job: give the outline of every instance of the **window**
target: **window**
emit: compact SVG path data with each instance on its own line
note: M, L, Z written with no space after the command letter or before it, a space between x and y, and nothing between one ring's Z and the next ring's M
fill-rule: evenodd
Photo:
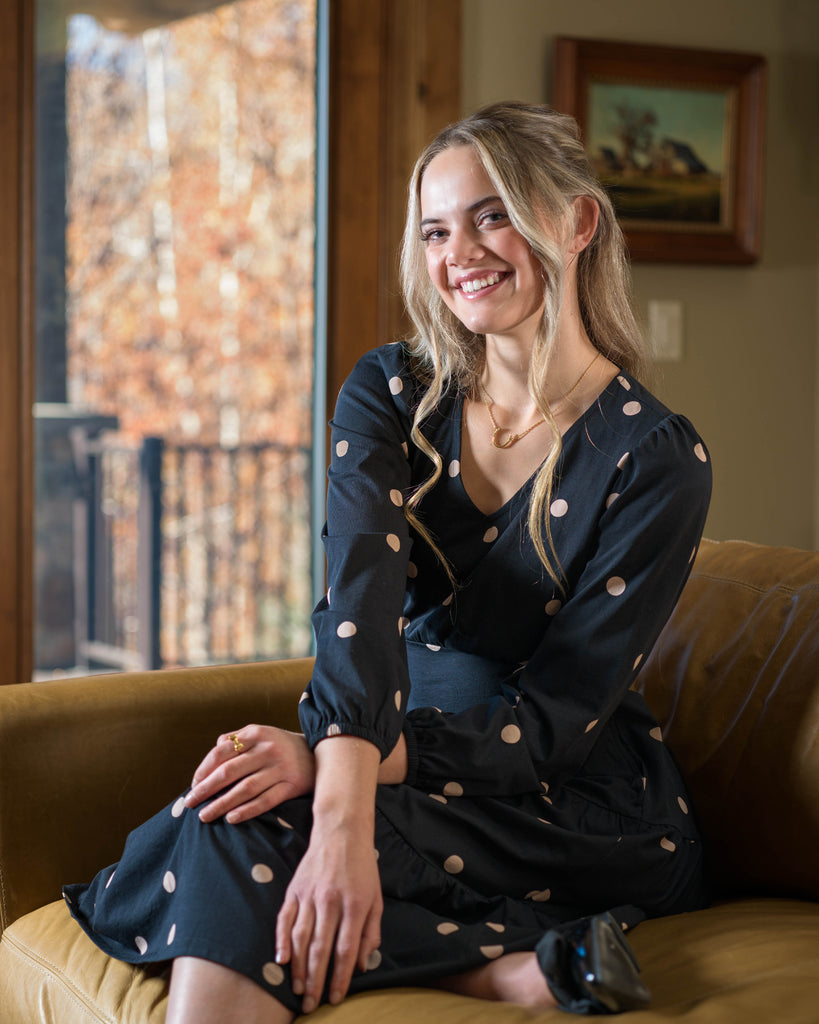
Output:
M203 0L175 4L186 16L158 23L148 0L65 18L58 0L39 0L37 7L35 244L36 438L35 507L35 669L38 675L248 660L304 654L310 651L316 118L316 0L242 0L217 6Z

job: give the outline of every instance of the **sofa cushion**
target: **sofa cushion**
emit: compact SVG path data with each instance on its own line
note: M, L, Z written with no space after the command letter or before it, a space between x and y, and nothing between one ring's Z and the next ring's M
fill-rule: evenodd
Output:
M819 898L819 678L819 553L738 542L703 542L691 575L677 606L638 679L639 683L687 780L704 835L718 892L751 892Z
M622 1024L668 1024L669 1018L684 1017L687 1024L747 1024L751 1021L775 1021L779 1024L815 1024L817 1011L816 951L819 946L819 907L808 902L759 899L729 903L696 913L645 922L634 931L632 941L654 999L649 1010L621 1015ZM146 970L111 960L98 950L73 921L62 901L30 913L9 927L0 941L0 1005L4 1010L3 1024L160 1024L164 1021L167 972L158 967ZM360 994L338 1007L324 1007L310 1017L317 1024L415 1024L420 1020L458 1024L538 1024L561 1016L552 1011L533 1015L521 1007L497 1004L424 989L397 989Z

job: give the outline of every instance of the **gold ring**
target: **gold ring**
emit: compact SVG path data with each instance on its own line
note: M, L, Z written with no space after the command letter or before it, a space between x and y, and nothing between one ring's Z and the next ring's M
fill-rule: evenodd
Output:
M241 752L244 748L244 744L242 742L239 738L237 734L230 734L229 739L233 742L234 750L237 753Z

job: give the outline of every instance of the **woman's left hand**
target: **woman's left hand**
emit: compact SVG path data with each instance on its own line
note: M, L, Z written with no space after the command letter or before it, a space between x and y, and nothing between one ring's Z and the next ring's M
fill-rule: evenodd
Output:
M257 816L288 800L310 792L314 789L316 771L314 756L302 735L270 726L249 725L235 733L222 735L194 773L191 790L186 799L187 807L194 808L209 800L199 813L201 821L210 822L224 815L229 823L235 824Z
M380 946L380 927L383 904L374 838L376 790L380 758L379 750L369 741L346 734L322 740L315 748L317 775L313 804L313 823L309 846L291 880L276 925L277 963L290 963L293 993L303 995L303 1013L311 1012L320 1002L329 970L329 999L338 1004L346 995L354 969L365 970L374 951Z
M277 963L290 963L293 993L303 996L302 1012L308 1013L317 1008L329 976L329 1001L334 1004L340 1003L347 993L354 970L364 971L373 964L369 960L380 945L380 930L383 902L371 827L343 825L327 828L315 822L309 846L290 883L277 920Z

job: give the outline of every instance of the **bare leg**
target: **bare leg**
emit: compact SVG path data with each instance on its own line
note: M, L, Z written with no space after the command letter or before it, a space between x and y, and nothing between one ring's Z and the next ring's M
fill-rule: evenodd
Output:
M222 1024L226 1021L240 1020L244 1024L290 1024L296 1015L247 977L217 963L193 957L180 957L174 960L166 1018L166 1024Z
M515 1003L533 1009L542 1010L556 1007L557 1003L540 969L534 952L509 953L476 969L467 972L438 979L435 985L445 990L478 998Z

